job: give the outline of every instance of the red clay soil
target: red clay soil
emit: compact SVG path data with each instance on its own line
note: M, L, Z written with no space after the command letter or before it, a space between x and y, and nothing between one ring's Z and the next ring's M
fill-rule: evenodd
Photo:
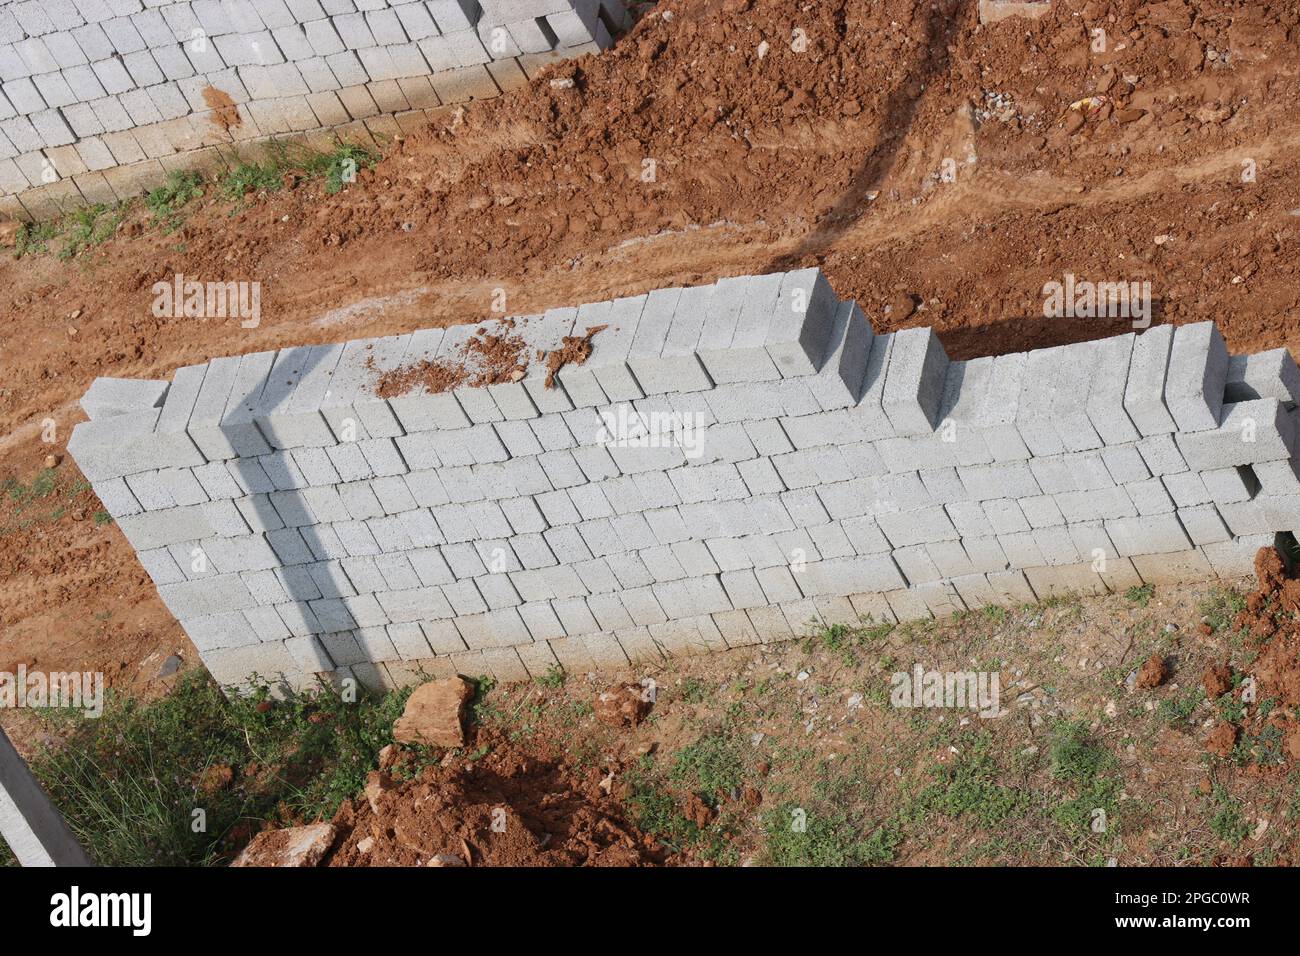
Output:
M1289 0L1054 0L1047 17L979 27L976 0L665 0L610 52L557 65L514 94L447 110L427 131L393 142L383 162L335 197L306 181L234 210L226 201L202 200L174 233L128 221L118 236L71 264L50 256L0 262L0 312L10 346L0 358L0 473L28 479L52 447L38 440L44 420L57 423L56 452L81 416L75 402L97 375L169 378L175 367L217 356L488 319L503 293L510 315L794 266L822 266L839 296L856 297L878 330L933 324L954 358L1102 337L1129 328L1125 320L1043 319L1043 285L1070 275L1101 281L1150 280L1160 322L1217 319L1234 351L1300 345L1300 10ZM6 537L0 619L0 668L23 658L76 660L83 651L143 630L149 640L123 651L122 663L186 643L115 527L93 528L67 519ZM153 316L151 286L178 273L203 281L260 281L261 325ZM1069 105L1096 93L1108 101L1085 115ZM109 613L122 631L105 634L96 616ZM1106 31L1105 52L1092 49L1095 28Z
M1293 763L1300 762L1300 621L1297 597L1300 593L1300 578L1286 571L1283 560L1274 548L1261 548L1255 562L1258 589L1248 596L1246 608L1236 615L1232 626L1247 633L1257 647L1257 655L1246 674L1235 675L1226 664L1208 668L1201 678L1208 699L1218 700L1229 693L1236 702L1246 704L1243 718L1236 725L1223 720L1212 731L1208 745L1211 752L1227 757L1244 735L1258 749L1272 736L1279 741L1277 760L1264 761L1265 765L1251 764L1249 772L1263 774L1284 774ZM1247 687L1253 691L1253 696L1246 696Z
M375 808L364 798L344 802L333 822L341 830L335 849L326 860L329 866L425 866L434 857L454 857L460 864L474 866L621 866L658 865L673 861L667 853L626 819L624 807L600 785L606 775L596 768L584 773L572 768L544 743L531 740L525 749L499 734L480 728L468 750L489 749L480 759L447 756L440 764L424 768L414 780L402 781L386 774L381 785L372 785Z

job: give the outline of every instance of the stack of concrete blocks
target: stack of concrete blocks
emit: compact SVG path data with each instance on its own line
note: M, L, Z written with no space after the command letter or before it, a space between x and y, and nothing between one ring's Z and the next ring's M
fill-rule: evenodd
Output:
M225 146L292 134L316 143L330 139L309 134L325 129L353 141L416 129L440 106L492 96L523 83L549 62L607 48L613 32L631 25L625 0L0 0L0 213L24 220L51 218L70 206L119 201L162 182L171 169L221 165ZM233 102L240 122L213 110Z
M300 686L320 673L384 688L451 671L518 679L559 664L572 671L790 638L818 625L913 619L1070 592L1122 591L1138 583L1248 575L1256 550L1300 526L1300 484L1295 457L1300 373L1285 350L1232 358L1209 321L1001 357L951 361L930 328L877 335L854 301L839 302L818 270L799 270L589 304L498 323L223 358L177 371L172 383L98 379L82 402L92 421L77 426L68 447L218 680L236 685L254 672ZM521 337L531 366L521 381L377 398L380 376L425 361L476 366L470 336L505 332ZM543 354L597 327L588 361L561 367L549 389Z

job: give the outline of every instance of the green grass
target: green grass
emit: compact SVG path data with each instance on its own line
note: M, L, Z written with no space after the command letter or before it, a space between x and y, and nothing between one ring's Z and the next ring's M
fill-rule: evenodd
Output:
M346 188L362 170L375 168L380 158L377 153L355 144L341 144L324 151L274 140L264 145L258 159L238 159L229 171L210 177L196 171L173 170L163 184L148 191L142 203L152 215L152 225L169 234L181 227L186 208L212 191L241 208L253 196L282 190L286 174L293 174L309 181L322 181L327 195L335 195ZM16 235L14 257L49 254L57 241L59 258L66 261L74 260L113 237L137 201L129 200L109 205L99 204L77 209L49 221L24 225Z
M63 475L53 468L40 469L26 484L12 476L0 483L0 495L6 503L6 508L0 515L0 535L27 528L45 521L57 521L76 498L90 487L84 480Z
M145 205L153 214L155 223L163 228L164 232L173 232L181 223L180 214L185 207L205 194L204 177L200 173L193 171L174 170L170 172L165 183L149 191L145 198Z
M921 792L910 811L913 816L934 811L951 818L967 817L982 827L995 827L1013 817L1024 816L1031 808L1032 802L1030 793L997 783L998 769L990 753L992 741L988 735L982 735L953 761L933 768L934 783Z
M104 205L97 204L76 210L64 220L63 246L59 252L59 258L66 261L75 258L90 249L103 243L113 236L126 214L125 204Z
M1210 822L1211 829L1221 840L1234 846L1239 844L1250 834L1250 828L1242 813L1240 803L1221 786L1215 785L1212 792L1212 796L1217 809Z
M1215 588L1211 589L1207 598L1200 603L1199 610L1203 618L1216 634L1231 630L1233 620L1246 606L1246 597L1234 589Z
M1148 583L1141 585L1135 585L1128 588L1125 594L1127 600L1143 608L1146 608L1154 594L1155 588L1153 584Z
M712 805L717 805L719 799L742 785L745 779L745 771L738 743L734 735L719 733L706 735L677 753L668 774L669 780L678 785L689 787Z
M822 812L803 808L791 802L786 802L766 812L763 817L763 826L767 837L764 858L766 864L783 867L842 867L886 864L893 859L899 838L893 830L886 826L870 827L861 819L845 811Z
M289 824L330 817L342 801L363 789L367 773L375 767L378 751L391 741L391 725L404 706L406 691L347 703L331 691L307 693L285 702L270 702L264 690L229 701L203 673L187 675L170 695L150 703L110 697L102 719L80 719L57 749L41 752L31 766L93 859L100 865L129 866L221 864L245 837L266 822ZM230 785L207 792L199 785L204 773L215 767L230 767L235 777Z

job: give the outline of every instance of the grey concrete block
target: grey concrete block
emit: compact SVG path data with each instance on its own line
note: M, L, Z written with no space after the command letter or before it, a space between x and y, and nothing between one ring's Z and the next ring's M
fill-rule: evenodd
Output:
M778 273L772 275L736 277L719 280L715 285L699 340L699 357L713 381L720 384L765 381L780 378L780 373L765 348L766 335L784 276Z
M1285 469L1289 472L1295 492L1300 493L1300 477L1296 473L1290 462L1266 463L1252 468L1248 466L1232 466L1225 468L1208 470L1198 473L1212 501L1218 504L1226 504L1247 501L1262 487L1263 479L1258 476L1261 469L1277 467Z
M1173 553L1190 549L1192 545L1177 516L1173 513L1112 520L1104 522L1106 531L1121 556Z
M1027 354L1021 391L1018 400L1015 423L1026 446L1036 458L1059 455L1068 450L1055 425L1056 382L1067 373L1064 346L1032 351Z
M931 433L938 424L939 408L943 395L948 358L932 329L905 329L894 334L889 363L885 378L882 406L896 432L901 435L918 435Z
M820 269L810 268L787 272L783 276L768 328L765 344L769 354L783 376L816 374L829 354L840 303Z
M1144 436L1175 431L1177 426L1165 402L1164 394L1175 327L1166 325L1149 329L1138 336L1133 347L1125 392L1124 407L1133 423Z
M1251 355L1239 355L1230 357L1226 380L1224 402L1231 403L1268 398L1273 398L1292 408L1300 401L1300 372L1288 349L1275 349Z
M92 421L101 421L115 416L152 409L162 405L169 386L166 381L127 379L97 377L80 401L80 405Z
M1215 323L1207 321L1178 327L1175 331L1171 349L1164 399L1181 433L1208 430L1217 428L1223 403L1229 362L1227 348Z
M1293 458L1296 445L1295 420L1276 399L1269 398L1224 405L1219 428L1208 431L1176 435L1177 446L1190 467L1200 471Z

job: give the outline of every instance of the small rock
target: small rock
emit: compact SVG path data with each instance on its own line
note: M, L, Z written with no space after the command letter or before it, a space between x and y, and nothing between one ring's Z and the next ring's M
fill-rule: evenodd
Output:
M61 457L56 455L51 454L46 456L44 460L44 467L47 469L52 469L57 467L61 462Z
M264 831L256 836L233 863L233 867L312 867L318 865L333 845L337 831L333 824L323 822L301 827Z
M465 867L467 864L460 857L453 854L437 854L428 861L426 867Z
M453 748L463 746L466 740L463 725L464 710L475 694L475 687L468 679L459 676L431 681L417 688L408 699L403 714L393 725L393 737L397 742Z
M372 811L376 814L380 814L379 801L383 794L395 789L399 784L387 773L383 771L372 771L368 775L364 793Z
M159 679L169 677L178 672L182 663L182 659L177 655L173 654L164 660L157 673L156 678Z
M1168 676L1168 668L1165 660L1161 654L1157 652L1151 655L1138 671L1136 682L1136 687L1142 689L1152 689L1158 687L1164 683Z
M647 716L652 706L644 689L639 684L627 683L601 693L597 697L594 704L594 715L601 722L614 727L630 726L635 727Z

